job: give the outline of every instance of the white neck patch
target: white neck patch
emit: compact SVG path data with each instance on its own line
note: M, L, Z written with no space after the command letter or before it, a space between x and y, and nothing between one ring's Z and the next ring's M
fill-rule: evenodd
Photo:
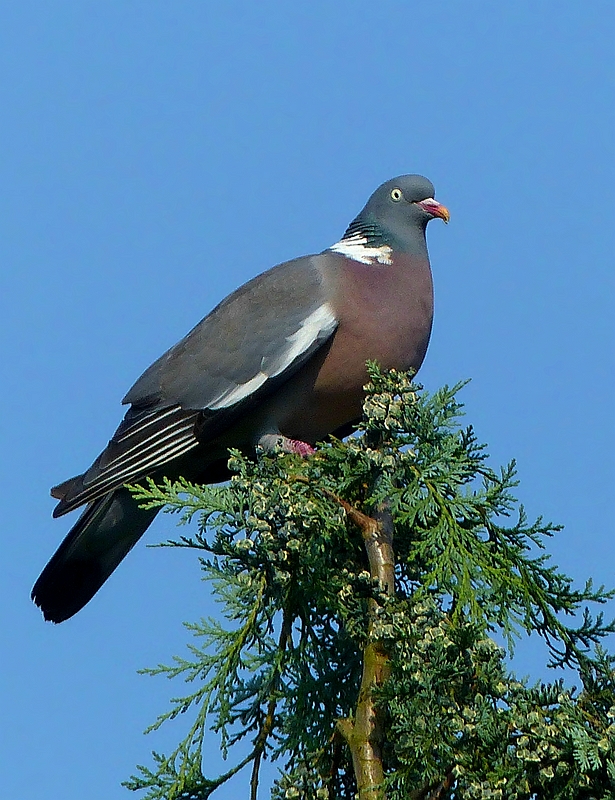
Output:
M392 252L392 248L388 245L384 245L377 247L371 247L367 245L367 238L359 234L355 234L347 238L339 241L332 245L329 250L339 253L351 259L364 264L373 264L376 262L382 264L391 264L392 260L391 256Z

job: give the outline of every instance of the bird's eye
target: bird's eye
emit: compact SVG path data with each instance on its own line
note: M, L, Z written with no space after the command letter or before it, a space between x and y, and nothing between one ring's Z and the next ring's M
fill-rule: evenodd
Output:
M390 194L392 200L396 202L399 202L402 198L403 195L401 190L398 188L393 188Z

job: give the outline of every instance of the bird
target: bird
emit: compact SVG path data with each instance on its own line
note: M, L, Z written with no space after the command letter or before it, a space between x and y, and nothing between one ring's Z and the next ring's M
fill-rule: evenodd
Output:
M177 480L180 476L200 485L228 480L228 450L232 447L248 452L292 452L308 458L318 443L330 435L345 437L361 419L368 360L376 361L383 369L419 370L426 354L433 321L433 284L426 240L426 224L435 217L449 222L449 210L435 199L435 187L426 177L410 174L396 177L379 186L347 228L341 239L320 253L286 261L253 278L223 300L180 341L147 368L121 401L129 408L107 446L85 472L52 488L51 494L58 502L52 516L59 517L85 505L81 514L37 579L30 595L46 620L58 623L69 619L88 603L152 523L158 509L141 509L127 486L148 478Z

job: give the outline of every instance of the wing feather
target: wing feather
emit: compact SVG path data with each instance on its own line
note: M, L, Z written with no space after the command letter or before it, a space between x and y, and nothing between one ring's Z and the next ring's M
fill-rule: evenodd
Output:
M200 444L194 432L199 412L185 412L177 405L174 409L159 410L154 418L150 413L146 426L140 418L131 430L125 420L117 431L122 433L113 437L104 451L85 473L67 484L68 490L62 494L60 502L54 512L54 516L60 516L87 502L91 502L127 483L137 481L171 459L183 455ZM158 429L152 428L158 422Z
M333 335L338 325L334 310L326 298L318 257L307 257L280 265L250 282L226 299L183 339L150 367L127 394L124 401L132 404L108 446L85 473L53 490L62 499L53 513L58 516L124 485L138 480L218 435L247 405L251 405L289 377Z

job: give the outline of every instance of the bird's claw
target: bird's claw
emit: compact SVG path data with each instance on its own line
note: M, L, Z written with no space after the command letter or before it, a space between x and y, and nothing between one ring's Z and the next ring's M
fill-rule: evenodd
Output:
M315 454L315 449L309 444L302 441L289 438L279 434L265 434L258 439L257 449L266 453L287 453L296 454L302 457L306 457Z

